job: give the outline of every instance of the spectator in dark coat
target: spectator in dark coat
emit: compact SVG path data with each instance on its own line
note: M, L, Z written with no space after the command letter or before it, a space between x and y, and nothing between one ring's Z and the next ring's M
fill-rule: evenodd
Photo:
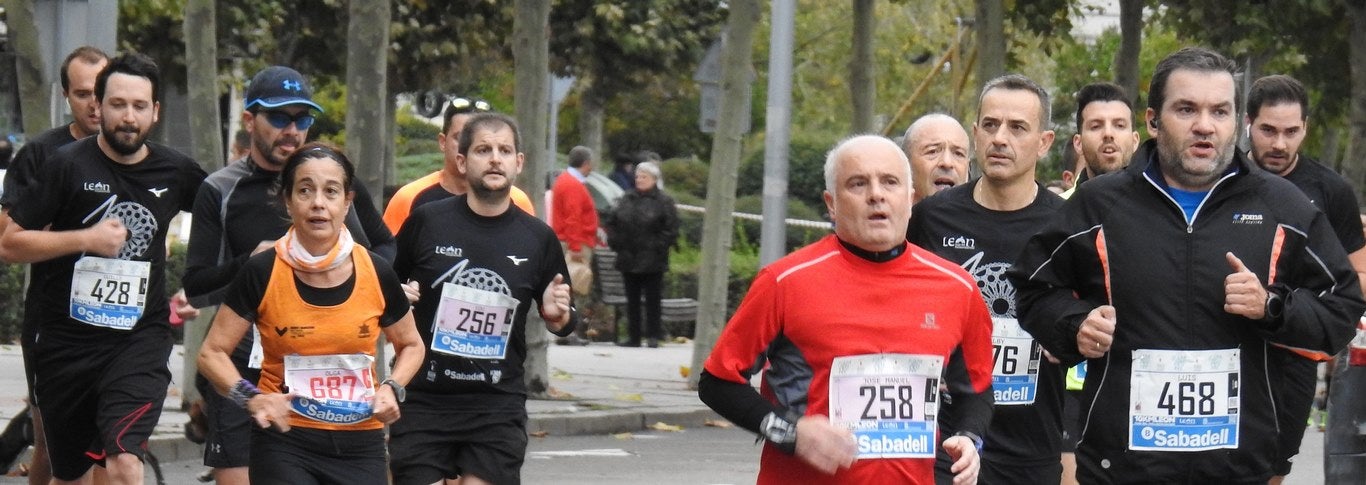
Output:
M607 221L608 244L617 254L615 268L622 272L627 300L628 340L617 345L639 347L641 343L642 309L641 301L644 300L645 334L649 347L657 347L661 334L661 309L663 275L668 269L670 248L678 236L679 222L674 200L662 191L662 178L658 163L644 162L636 166L634 190L629 190L618 202Z

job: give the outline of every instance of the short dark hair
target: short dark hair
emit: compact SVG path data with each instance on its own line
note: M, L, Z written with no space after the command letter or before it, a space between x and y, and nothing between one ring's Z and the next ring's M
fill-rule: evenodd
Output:
M575 146L568 152L568 163L570 167L579 168L592 159L593 153L591 149L585 146Z
M130 52L115 57L110 62L99 74L96 79L95 94L97 99L103 103L108 78L113 74L120 73L148 79L152 86L152 101L160 102L159 91L160 80L159 69L154 60L142 53Z
M1290 76L1277 74L1263 77L1258 79L1252 84L1248 94L1247 107L1247 114L1250 118L1255 119L1264 105L1273 106L1285 103L1298 103L1301 109L1301 121L1306 120L1309 112L1309 100L1306 90L1300 82Z
M1110 102L1114 101L1121 102L1133 112L1132 102L1123 88L1115 84L1107 82L1098 82L1084 86L1077 92L1076 99L1077 108L1075 115L1076 126L1079 133L1082 129L1084 109L1093 102Z
M279 199L286 202L294 186L294 178L298 168L306 161L314 159L325 158L333 159L343 168L344 174L343 187L348 192L352 191L355 174L354 164L347 158L340 148L326 142L314 141L301 146L286 159L277 184Z
M1202 72L1224 72L1236 77L1237 64L1212 50L1200 47L1185 47L1165 57L1157 64L1149 86L1148 108L1153 110L1156 116L1160 117L1166 96L1165 88L1169 78L1175 70L1192 70ZM1236 108L1239 87L1235 81L1235 92L1234 103Z
M1041 109L1038 130L1043 131L1048 129L1051 118L1051 102L1048 92L1041 86L1027 77L1019 74L1007 74L988 81L984 86L979 97L978 107L980 116L981 103L987 93L993 89L1020 90L1034 93L1039 99Z
M519 128L515 119L505 114L494 112L478 112L468 120L459 135L459 148L458 153L463 156L467 156L475 132L482 129L496 130L500 127L506 127L512 130L514 143L514 150L521 152Z
M89 64L95 64L108 59L108 55L98 48L91 46L81 46L72 51L66 58L63 63L60 72L60 81L63 93L69 92L69 66L77 59Z

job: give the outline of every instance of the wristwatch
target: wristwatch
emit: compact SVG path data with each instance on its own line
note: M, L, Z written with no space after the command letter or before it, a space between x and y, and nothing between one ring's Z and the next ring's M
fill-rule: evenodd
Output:
M956 433L955 432L954 436L961 436L969 438L973 443L975 448L979 454L983 451L984 441L980 436L975 433L968 431L960 431Z
M1265 304L1263 320L1270 320L1280 318L1284 310L1284 299L1277 293L1272 291L1268 291L1268 296Z
M406 388L392 379L386 379L380 384L391 387L395 395L397 402L401 403L405 402L406 396Z
M794 454L797 437L797 431L796 422L800 415L794 416L795 412L790 411L781 416L774 412L770 412L761 422L760 431L764 438L780 450L788 454Z

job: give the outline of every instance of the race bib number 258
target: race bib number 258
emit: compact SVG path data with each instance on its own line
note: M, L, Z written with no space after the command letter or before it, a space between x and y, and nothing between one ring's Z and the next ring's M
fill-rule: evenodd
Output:
M830 417L832 424L850 429L856 437L859 458L931 458L935 457L936 421L942 360L939 356L897 354L876 354L835 358L832 364L830 380Z

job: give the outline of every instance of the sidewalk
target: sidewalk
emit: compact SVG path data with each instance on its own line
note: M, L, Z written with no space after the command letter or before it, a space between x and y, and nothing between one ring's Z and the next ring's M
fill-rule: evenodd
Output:
M550 384L557 398L552 400L529 400L527 405L529 416L528 431L534 435L545 433L552 436L617 433L640 430L657 423L686 427L701 427L706 420L721 418L699 401L695 391L689 390L680 369L690 366L693 344L666 343L659 348L624 348L602 343L585 346L549 346ZM164 463L202 457L202 447L187 440L182 429L189 416L181 410L180 375L184 353L178 345L173 352L169 364L174 376L160 421L150 443L151 451ZM17 345L2 345L0 351L0 427L22 409L25 387L20 349Z

